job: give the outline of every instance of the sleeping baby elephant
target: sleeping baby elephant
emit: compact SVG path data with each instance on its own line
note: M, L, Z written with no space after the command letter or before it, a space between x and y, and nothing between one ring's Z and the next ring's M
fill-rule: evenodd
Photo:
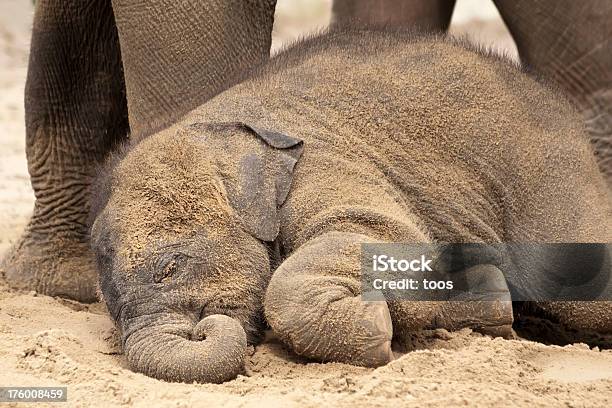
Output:
M277 336L297 353L313 359L376 366L392 360L391 339L422 329L471 327L493 334L506 335L512 323L512 305L501 271L493 265L473 265L457 273L487 276L493 302L367 302L360 299L360 244L376 242L482 242L610 242L610 198L578 116L564 98L504 60L452 40L397 31L336 31L301 42L249 74L243 81L188 114L179 123L142 140L135 140L114 156L99 179L93 205L91 237L99 268L101 292L122 336L123 346L131 368L151 376L172 381L223 382L242 372L247 344L257 342L267 322ZM612 333L612 314L607 302L579 303L564 302L539 305L566 326Z

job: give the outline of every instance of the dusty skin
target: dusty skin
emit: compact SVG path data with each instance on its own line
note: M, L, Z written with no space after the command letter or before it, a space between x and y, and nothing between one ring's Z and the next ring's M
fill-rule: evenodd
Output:
M548 346L523 340L493 340L466 330L452 334L442 330L428 333L414 340L420 350L402 356L387 366L374 370L339 364L307 363L291 355L272 338L251 352L244 375L222 385L168 384L130 371L118 347L116 331L101 304L87 305L41 296L9 292L0 281L0 385L41 386L68 386L69 406L102 407L128 405L139 407L244 406L317 406L322 404L334 406L462 406L545 406L600 407L609 406L612 399L612 351L601 351L580 345L562 347ZM0 18L0 229L0 255L17 239L32 208L33 199L28 180L24 154L23 97L29 26L29 0L2 0ZM477 37L497 40L501 44L508 44L508 39L498 25L484 21L473 21L468 28L485 31ZM290 36L295 33L281 27L276 34ZM312 15L314 23L325 24L325 17ZM58 404L36 404L41 407Z

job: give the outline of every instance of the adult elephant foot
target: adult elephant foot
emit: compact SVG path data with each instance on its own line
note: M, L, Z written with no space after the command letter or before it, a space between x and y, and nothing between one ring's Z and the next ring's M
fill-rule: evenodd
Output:
M3 260L0 267L6 280L10 287L20 290L32 290L45 295L65 297L83 302L96 302L96 286L97 276L93 256L85 239L55 237L48 235L40 235L27 230Z

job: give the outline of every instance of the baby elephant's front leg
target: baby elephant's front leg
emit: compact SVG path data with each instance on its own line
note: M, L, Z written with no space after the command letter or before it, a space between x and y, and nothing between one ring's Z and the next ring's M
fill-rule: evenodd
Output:
M265 299L265 313L270 326L283 342L290 346L297 354L321 361L334 361L366 366L381 366L392 360L391 342L393 329L388 307L385 301L368 302L361 300L360 265L360 243L377 241L364 235L349 233L331 232L318 237L303 245L277 268L268 287Z

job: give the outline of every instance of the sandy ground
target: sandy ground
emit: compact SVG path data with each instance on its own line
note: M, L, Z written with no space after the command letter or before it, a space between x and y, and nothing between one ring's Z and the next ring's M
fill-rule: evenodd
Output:
M306 362L293 355L271 338L251 352L244 375L223 385L167 384L130 371L118 345L116 332L102 304L86 305L48 297L10 292L0 283L0 386L68 386L69 405L102 407L128 405L140 407L243 406L395 406L529 406L604 407L612 404L612 351L601 351L579 344L564 347L550 346L519 339L513 340L490 339L466 330L454 334L441 330L424 334L420 340L421 349L398 357L393 363L375 370L340 364L319 364ZM31 12L30 0L3 0L0 4L0 257L18 237L27 220L33 204L24 152L23 91L26 70ZM488 2L460 0L452 29L516 57L512 41ZM274 48L306 31L326 24L329 19L329 3L323 0L279 0Z

